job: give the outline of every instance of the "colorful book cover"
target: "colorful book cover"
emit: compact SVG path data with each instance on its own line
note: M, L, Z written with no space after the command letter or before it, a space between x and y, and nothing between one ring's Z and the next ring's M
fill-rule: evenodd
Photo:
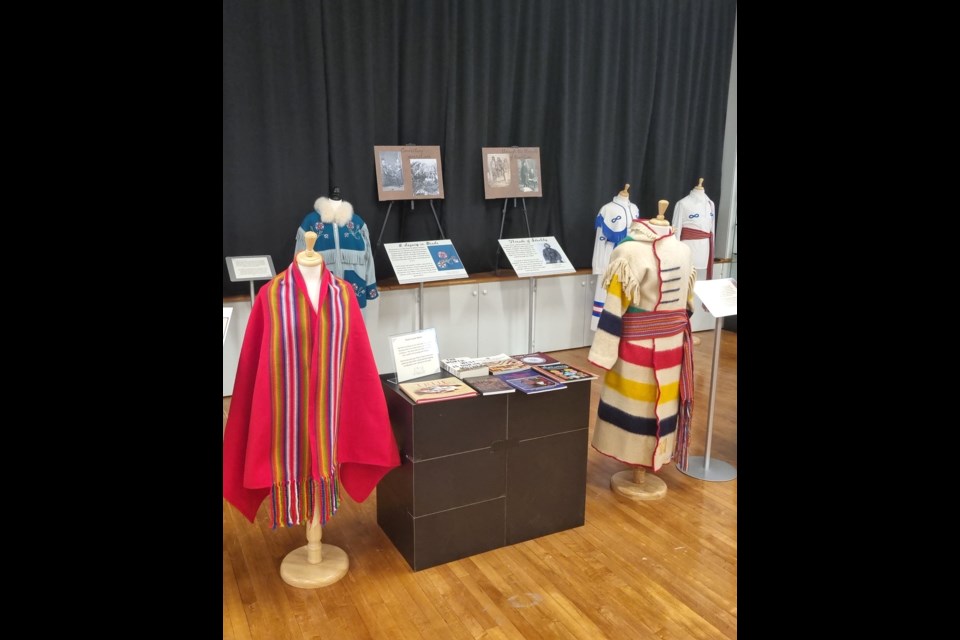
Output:
M517 371L529 370L530 366L519 361L505 354L496 354L498 355L476 358L488 366L489 374L496 375Z
M534 366L548 364L558 363L558 360L547 354L540 352L536 352L532 353L509 356L527 365Z
M492 395L504 393L514 393L516 390L496 376L490 375L487 376L470 378L467 383L483 395Z
M489 368L482 362L472 358L457 357L459 358L453 358L441 359L441 368L446 371L462 379L470 377L489 375Z
M552 378L560 382L565 383L594 380L598 378L596 375L587 371L582 370L562 362L555 362L557 363L533 366L533 370L543 373Z
M416 382L399 383L399 388L414 402L418 404L477 396L478 392L456 377L444 377L446 378Z
M526 370L502 374L497 376L503 381L520 391L528 394L552 391L566 388L565 384L560 383L549 377L533 370Z

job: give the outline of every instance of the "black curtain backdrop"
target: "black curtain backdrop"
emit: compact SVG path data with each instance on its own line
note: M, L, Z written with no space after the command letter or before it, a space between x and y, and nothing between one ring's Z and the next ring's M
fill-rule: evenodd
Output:
M446 199L434 201L448 238L453 240L469 273L494 270L502 200L484 200L481 146L540 146L543 197L526 200L533 235L555 235L576 268L591 266L595 215L627 183L643 217L655 217L657 200L678 201L702 178L713 201L720 202L721 157L736 8L736 0L223 0L223 256L270 254L278 271L292 261L296 229L317 198L336 186L370 227L371 241L376 242L389 204L378 200L373 145L440 145ZM439 239L428 201L422 200L411 211L408 202L395 203L382 242ZM520 210L509 209L504 237L527 236ZM231 283L223 262L223 296L247 293L247 283ZM376 259L378 280L394 276L383 248Z

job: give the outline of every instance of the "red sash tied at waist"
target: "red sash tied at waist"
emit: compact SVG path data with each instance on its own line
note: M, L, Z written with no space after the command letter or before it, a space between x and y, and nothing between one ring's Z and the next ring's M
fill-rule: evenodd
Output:
M707 280L712 279L714 256L714 233L697 229L684 227L681 230L680 240L708 239L710 241L709 246L709 254L707 268Z

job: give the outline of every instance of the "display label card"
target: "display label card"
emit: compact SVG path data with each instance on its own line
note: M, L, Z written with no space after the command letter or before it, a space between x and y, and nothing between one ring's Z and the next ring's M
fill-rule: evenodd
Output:
M261 255L259 256L250 256L226 257L226 262L229 274L230 280L234 282L241 281L272 279L276 274L270 255Z
M694 282L694 291L704 305L715 318L737 315L737 281L733 278L726 278Z
M223 307L223 344L225 341L233 309L232 307Z
M404 284L464 278L469 277L451 240L432 241L389 243L384 245L399 283Z
M575 272L575 268L571 264L563 250L553 236L540 237L500 239L499 242L518 277L530 277Z
M439 350L437 341L435 328L429 328L418 331L389 337L394 364L397 377L396 382L401 383L416 378L440 372Z

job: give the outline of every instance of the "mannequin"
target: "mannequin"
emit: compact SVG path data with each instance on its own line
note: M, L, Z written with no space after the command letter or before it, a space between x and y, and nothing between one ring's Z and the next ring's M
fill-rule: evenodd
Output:
M319 512L319 503L315 503L313 515L306 526L307 545L296 549L285 556L280 569L282 579L292 586L302 588L317 588L329 585L341 579L346 573L349 567L349 559L343 549L333 545L321 543L322 533ZM317 235L313 232L306 232L305 237L306 249L297 254L296 263L306 285L310 302L316 312L319 307L319 296L323 264L323 257L313 250Z
M327 267L334 275L347 281L353 288L361 309L365 308L367 302L378 297L374 262L368 227L360 216L356 215L351 204L341 198L341 188L334 186L330 198L320 197L315 201L314 210L306 215L297 230L295 246L295 255L305 249L304 233L311 231L318 235L316 250L323 255Z
M707 196L703 187L703 178L700 178L697 185L682 199L676 203L673 218L673 224L678 238L689 246L691 250L694 268L698 270L698 278L712 280L714 252L715 205L711 199Z
M665 217L665 212L669 204L668 200L658 200L658 214L655 218L651 218L648 222L654 225L661 226L670 226L670 222Z
M660 200L657 219L634 221L627 236L612 253L602 280L607 297L588 359L606 370L592 444L599 452L634 467L616 474L611 479L611 489L619 496L632 500L652 500L662 498L666 492L666 484L652 473L671 460L683 461L686 455L693 396L693 374L688 313L693 309L695 273L692 267L689 248L675 237L669 223L659 224L655 220L665 221L664 214L670 203Z
M631 223L639 218L639 211L636 205L629 201L629 182L613 199L610 203L605 204L595 218L596 235L592 266L593 274L602 276L608 264L610 255L617 244L625 238ZM602 312L605 293L602 283L602 278L598 277L597 286L595 291L591 321L591 330L596 331L598 322Z
M286 555L279 570L285 583L305 589L329 585L345 575L350 562L342 549L321 543L323 525L335 516L342 503L341 488L356 502L363 502L386 474L401 463L365 325L352 286L327 270L323 257L315 251L316 233L304 233L306 249L258 291L245 331L223 443L223 497L252 523L265 501L272 528L306 525L307 545Z

